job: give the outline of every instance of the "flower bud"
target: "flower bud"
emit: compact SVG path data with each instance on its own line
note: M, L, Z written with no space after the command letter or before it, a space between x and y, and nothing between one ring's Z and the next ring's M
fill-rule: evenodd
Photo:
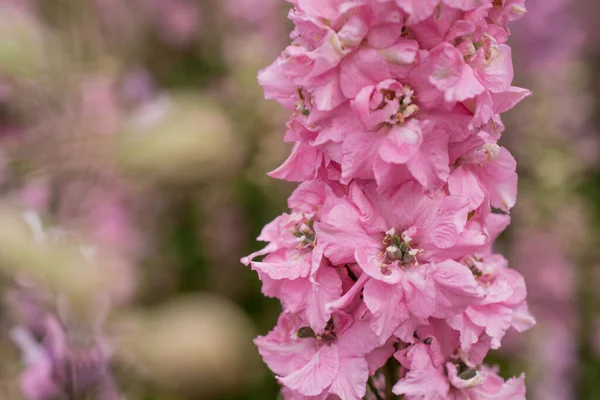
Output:
M225 114L218 106L208 101L189 94L176 94L170 97L163 97L143 107L128 123L117 151L118 161L126 171L153 179L172 182L206 181L235 168L240 152L239 144L235 140L232 126Z
M167 390L176 388L208 397L238 389L252 380L254 376L256 358L252 346L253 327L245 315L235 306L223 298L209 295L203 295L190 298L180 299L152 312L131 313L120 317L116 325L123 327L118 343L117 356L131 360Z
M96 252L91 258L88 247L65 242L58 242L46 236L40 227L33 226L29 220L29 227L16 210L3 206L0 210L0 257L2 261L0 268L9 274L18 276L23 275L33 279L49 289L66 295L77 308L76 312L89 310L91 305L102 298L115 299L128 289L123 287L121 273L113 268L117 259L111 254L104 252ZM55 236L61 235L55 232Z

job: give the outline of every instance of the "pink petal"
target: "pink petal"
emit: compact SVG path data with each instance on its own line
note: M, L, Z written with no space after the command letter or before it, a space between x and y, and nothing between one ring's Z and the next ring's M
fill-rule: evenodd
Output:
M423 135L421 131L419 123L415 120L411 120L406 124L393 126L388 133L385 141L380 148L379 154L383 160L390 163L403 164L410 160L417 152L423 141Z
M316 175L316 166L320 165L323 156L319 150L299 142L294 145L292 153L282 165L268 174L271 177L290 181L299 182L313 179Z
M409 317L408 311L403 302L403 291L401 285L392 285L372 279L365 286L363 293L365 303L373 315L373 319L371 322L371 326L374 332L379 338L380 344L384 344L392 334L401 324L405 320Z
M304 395L309 396L314 396L319 394L329 386L338 373L340 365L337 350L334 346L328 346L326 345L321 347L317 353L315 353L310 362L300 369L284 377L277 378L283 385Z
M344 359L340 364L338 374L333 381L329 390L329 392L336 395L345 400L360 400L366 395L366 385L369 377L369 373L367 361L361 358L353 358L349 359Z
M304 314L307 321L315 332L321 332L325 327L331 316L331 312L326 305L338 299L342 294L342 282L340 276L334 268L321 268L316 275L316 280L317 284L311 284L310 289L305 296L306 308Z
M485 90L484 86L477 80L471 68L466 64L460 51L451 45L445 43L432 51L433 72L428 81L444 93L445 101L450 102L461 101L472 98L481 93Z
M431 15L434 11L440 0L396 0L396 4L401 8L409 15L408 25L415 24L425 19Z
M397 395L403 394L411 398L427 400L438 400L447 398L449 389L449 382L447 377L442 373L441 368L434 367L427 351L427 345L423 344L416 344L413 349L412 360L410 364L410 369L404 378L400 379L393 387L393 393Z
M435 294L436 310L432 315L437 318L446 318L458 314L463 311L480 296L476 282L470 270L465 266L454 261L449 260L444 262L439 263L432 268L430 275L435 282Z
M485 198L485 194L474 175L469 171L462 167L457 167L450 175L448 179L448 187L450 194L463 197L469 200L469 208L473 210L477 209L483 202Z

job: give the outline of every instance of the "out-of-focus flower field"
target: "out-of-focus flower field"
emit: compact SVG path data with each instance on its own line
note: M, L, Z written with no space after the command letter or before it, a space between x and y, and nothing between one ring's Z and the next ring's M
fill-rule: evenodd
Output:
M294 187L266 176L286 158L290 148L283 140L287 111L265 99L256 79L257 71L273 61L289 41L291 26L286 16L291 4L281 0L0 0L0 400L100 399L115 400L277 399L279 386L258 355L252 338L273 328L280 310L279 302L263 297L257 275L239 262L241 257L262 246L255 240L264 225L286 209L285 200ZM501 352L494 352L490 363L500 364L503 377L526 372L529 400L600 399L600 122L600 28L595 19L600 7L594 0L526 0L528 14L514 26L512 40L516 84L533 90L533 95L506 116L503 143L518 158L519 200L512 214L512 226L498 239L498 249L526 278L531 310L539 324L523 335L507 335Z

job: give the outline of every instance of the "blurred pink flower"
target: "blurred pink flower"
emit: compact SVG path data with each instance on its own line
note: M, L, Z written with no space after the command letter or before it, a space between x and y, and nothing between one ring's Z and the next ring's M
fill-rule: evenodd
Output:
M153 20L163 39L168 43L174 45L179 45L184 44L192 40L197 33L200 26L201 10L199 2L192 0L144 0L144 6L148 8L152 13Z

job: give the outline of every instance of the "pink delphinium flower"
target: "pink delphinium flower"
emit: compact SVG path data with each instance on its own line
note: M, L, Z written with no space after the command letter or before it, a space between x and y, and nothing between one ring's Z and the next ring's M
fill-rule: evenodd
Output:
M471 362L456 354L451 353L451 347L438 343L436 338L429 336L425 342L413 345L396 353L395 356L403 367L407 369L407 373L393 388L394 394L403 394L407 400L438 399L464 400L478 398L513 400L525 398L525 388L523 376L505 381L497 375L497 371L485 366L478 368Z
M533 326L535 322L529 313L527 304L525 300L527 294L523 277L516 271L509 268L505 259L496 253L484 256L476 255L468 257L463 261L477 278L478 285L483 293L482 297L472 304L462 313L449 318L447 322L450 326L460 332L461 348L465 351L470 351L472 347L481 341L490 341L490 347L496 349L500 347L501 341L508 329L512 327L521 332Z
M376 355L371 358L367 355L376 351L386 351L386 348L378 348L378 338L371 330L366 320L355 320L349 314L339 313L333 316L332 321L324 331L318 334L307 327L303 326L304 322L297 316L283 313L276 328L265 337L259 337L255 341L264 360L279 377L279 381L289 389L305 396L317 396L317 398L326 398L331 394L336 395L343 399L360 399L366 394L366 383L371 371L386 362ZM393 346L387 346L388 358L393 351Z
M44 319L45 330L42 342L38 342L27 330L21 327L14 328L11 333L13 340L21 349L27 367L21 377L21 390L28 400L50 400L63 396L76 397L94 393L102 400L120 400L120 395L116 388L108 368L109 348L100 337L90 339L88 344L78 343L74 339L55 318L48 316ZM76 339L81 341L81 335Z
M324 329L331 315L326 305L338 299L342 293L342 280L337 271L314 250L315 242L314 223L319 220L326 201L326 193L332 190L321 181L303 183L291 196L288 203L294 212L279 217L265 227L258 240L271 242L265 248L241 260L246 264L251 264L253 269L257 271L263 282L263 292L266 296L279 298L289 311L302 314L311 327L318 331ZM261 262L252 261L256 256L268 254Z
M21 350L23 360L26 367L21 376L20 388L27 400L50 400L58 398L77 398L91 395L100 400L119 400L121 397L111 374L109 365L112 352L111 346L102 333L102 326L109 308L129 295L129 287L113 287L111 293L104 292L99 296L95 296L90 303L93 307L89 315L75 312L71 309L72 304L67 296L46 288L42 280L32 279L25 275L16 275L18 285L7 294L10 310L15 314L16 326L11 329L11 338L16 346ZM34 241L42 245L68 242L70 232L54 227L45 230L39 216L33 211L23 212L23 218L31 230ZM96 255L96 249L92 246L79 245L79 250L83 256L82 261L92 261ZM114 260L108 260L106 273L113 273L111 264Z
M291 35L293 42L273 64L258 74L267 96L294 111L284 140L295 143L291 157L270 175L293 181L304 181L289 199L290 211L266 226L258 239L269 243L265 248L241 260L259 273L265 295L280 299L284 310L274 331L255 341L266 363L278 375L284 399L346 399L381 398L394 393L410 399L466 399L470 398L525 399L523 377L504 382L494 370L481 365L489 348L498 348L508 328L524 331L536 323L528 311L524 280L502 257L491 252L492 243L509 222L509 212L516 200L516 163L508 151L496 144L504 128L499 115L529 95L529 91L512 86L513 71L507 24L525 12L522 1L460 0L390 0L326 1L294 0L290 17L297 26ZM379 369L387 363L385 375Z
M142 8L146 9L150 12L152 21L156 26L162 38L168 43L174 45L179 45L184 44L192 40L200 25L201 13L201 8L197 2L188 0L152 0L140 2Z

